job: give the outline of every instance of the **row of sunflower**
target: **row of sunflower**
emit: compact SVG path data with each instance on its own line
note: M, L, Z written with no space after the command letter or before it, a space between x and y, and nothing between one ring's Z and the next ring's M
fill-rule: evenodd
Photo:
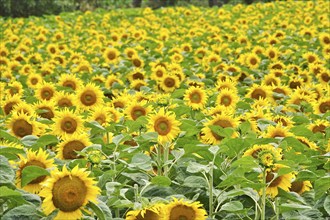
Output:
M0 175L1 218L64 219L153 219L198 220L207 219L323 218L330 215L329 205L330 201L329 189L330 115L330 67L329 1L283 2L259 3L247 6L239 5L217 8L166 8L154 11L148 8L142 9L65 13L55 16L8 19L0 18L2 39L0 46L1 98L1 140L0 157L3 171Z

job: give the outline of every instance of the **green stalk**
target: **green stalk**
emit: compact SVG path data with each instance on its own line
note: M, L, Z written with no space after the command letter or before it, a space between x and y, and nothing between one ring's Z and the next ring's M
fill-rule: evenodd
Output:
M263 185L264 185L262 189L262 193L261 208L261 220L265 220L265 216L266 200L266 186L267 188L266 179L266 169L264 169L263 174Z
M279 204L280 200L279 202L280 198L278 197L276 197L275 200L275 208L276 220L279 220L280 218L280 217L279 214L280 216L279 209Z
M164 146L164 162L163 160L164 164L164 176L166 176L167 178L168 174L168 166L167 162L169 158L169 152L170 144L167 142Z
M161 149L162 147L159 143L157 146L157 175L161 176L162 174L162 164L161 160L162 162L161 155L162 157L161 153Z
M213 174L213 162L209 164L212 166L210 166L209 181L208 180L209 184L209 217L212 218L213 218L213 181L214 183Z

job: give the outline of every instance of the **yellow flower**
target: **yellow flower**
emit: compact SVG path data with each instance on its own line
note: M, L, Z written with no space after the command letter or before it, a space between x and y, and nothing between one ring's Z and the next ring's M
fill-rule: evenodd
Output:
M162 144L172 141L180 132L180 128L179 127L180 123L177 119L176 121L175 115L174 113L169 111L167 112L166 113L164 108L162 108L157 112L156 112L150 116L149 115L148 126L148 131L151 132L157 132L158 134L158 141Z
M43 188L40 193L40 194L44 199L42 203L42 209L46 215L48 215L57 209L59 210L57 214L54 219L56 220L71 219L81 219L83 215L82 211L89 201L96 203L97 196L100 195L100 189L96 186L96 182L92 178L87 176L91 173L85 170L86 169L81 169L77 166L70 171L69 172L64 165L62 171L55 170L51 172L51 177L43 184Z
M70 136L64 135L62 138L63 141L58 145L57 152L57 157L60 159L66 159L64 160L80 158L76 152L76 151L80 151L84 149L86 147L91 145L92 144L89 140L89 136L85 133L81 133L83 134L78 134L68 135Z
M140 210L135 210L129 211L126 215L126 216L125 220L165 220L164 211L165 205L163 204L157 204L150 206Z
M61 136L66 134L69 135L82 132L84 130L83 123L84 121L81 116L70 110L66 108L65 109L57 112L55 112L55 116L53 120L54 122L53 126L52 126L54 135L58 135Z
M177 88L180 86L180 82L178 77L175 75L171 75L167 74L163 76L163 77L160 81L158 85L159 85L160 89L161 89L166 92L172 92Z
M51 83L43 82L41 84L37 86L35 96L40 100L50 100L54 96L56 89L55 90L55 85Z
M226 88L222 89L221 88L220 92L217 97L216 102L215 104L218 105L224 106L230 108L235 108L237 103L239 100L239 99L238 95L231 90Z
M57 84L61 86L70 88L75 91L79 90L82 86L82 82L81 79L80 79L73 74L61 74L59 80Z
M4 111L5 115L9 115L11 113L15 106L23 102L20 98L20 96L18 95L13 95L15 96L11 96L7 97L4 101L0 101L3 103L1 103L3 111Z
M89 83L77 91L76 102L80 108L88 110L102 105L103 101L103 93L101 89L97 86L91 83Z
M146 101L144 100L139 102L138 101L134 101L129 104L128 105L125 110L125 114L127 118L131 120L135 120L141 116L145 116L151 112L152 108L149 106L148 106Z
M19 155L20 159L20 160L17 165L18 165L18 169L16 173L16 185L20 188L22 188L21 185L22 172L26 167L31 166L37 166L42 168L47 169L54 167L54 159L50 158L49 159L49 154L45 151L41 149L40 148L37 152L33 152L30 148L25 157L23 155ZM49 177L47 176L41 176L33 180L23 187L23 189L31 193L39 193L42 187L41 184Z
M166 208L166 212L164 220L179 220L183 219L188 220L206 220L207 216L207 215L206 211L199 202L193 202L185 201L182 199L179 200L173 197L173 201L166 205L165 210Z
M280 148L276 148L273 146L269 144L265 144L267 145L255 145L251 148L245 151L245 152L243 155L243 157L247 156L251 156L258 160L261 165L268 167L272 166L282 158L281 151L282 151Z
M16 136L16 137L21 138L27 135L39 135L40 130L38 126L38 122L34 121L32 116L26 114L26 113L21 112L17 112L11 116L12 117L8 119L9 121L8 126L10 130L10 132Z
M191 87L185 91L184 100L187 104L189 106L194 110L196 110L203 109L207 101L207 95L204 89L202 89L198 87Z
M119 60L119 56L120 54L119 50L118 50L115 48L108 48L104 51L103 56L104 58L107 63L112 64L117 64Z

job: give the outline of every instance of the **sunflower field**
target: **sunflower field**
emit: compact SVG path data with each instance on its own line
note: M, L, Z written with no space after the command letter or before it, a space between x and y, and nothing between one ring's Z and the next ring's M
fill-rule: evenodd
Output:
M277 1L268 3L226 5L220 8L184 7L122 9L69 12L41 17L15 18L0 17L1 40L0 45L1 100L0 123L0 219L36 219L49 220L53 219L148 220L299 219L329 219L330 212L330 1Z

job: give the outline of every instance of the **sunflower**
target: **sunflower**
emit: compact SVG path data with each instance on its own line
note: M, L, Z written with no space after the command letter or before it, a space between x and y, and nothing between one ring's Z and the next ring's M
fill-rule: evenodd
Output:
M69 109L66 108L63 110L55 112L55 116L53 119L54 123L52 129L53 127L53 134L61 136L67 134L69 135L77 133L79 133L84 130L83 123L84 121L80 115L75 113L75 112L69 110Z
M262 85L263 84L267 86L276 86L280 85L281 80L277 77L276 77L274 73L270 73L266 75L265 75L262 81Z
M84 149L86 147L91 145L92 144L89 140L88 134L84 133L80 134L74 134L69 136L65 135L62 138L63 141L58 145L57 152L57 157L60 159L65 160L76 159L81 157L76 152L76 151L80 151Z
M212 130L210 127L211 126L218 126L222 128L236 128L238 124L238 120L237 119L227 115L219 114L212 118L212 120L210 120L204 123L204 126L201 131L204 135L202 138L207 144L213 144L211 145L218 144L219 144L223 138ZM232 137L236 137L237 136L237 132L233 132Z
M320 43L324 46L329 45L330 45L330 34L328 33L320 33L319 36Z
M312 185L310 181L300 181L296 180L291 183L291 187L289 189L290 192L295 192L299 194L302 194L307 191L310 191L312 187Z
M39 127L37 122L33 120L33 116L27 115L26 113L20 112L16 112L14 115L13 113L10 119L9 117L9 121L8 126L10 130L10 132L16 136L17 137L21 138L27 135L38 135L40 131Z
M165 220L183 220L181 219L188 220L206 220L207 216L207 211L203 208L202 207L203 205L198 202L194 202L184 201L183 199L179 199L173 198L173 201L166 205L165 209L166 215Z
M129 73L128 78L130 82L131 80L131 82L135 80L144 80L146 78L145 73L142 69L138 68L136 69L135 69L131 72Z
M272 96L274 100L281 100L288 96L289 96L290 92L291 94L291 89L286 86L282 85L278 84L280 85L273 85L271 88L272 92Z
M264 166L269 167L273 166L274 164L282 159L281 151L283 151L279 148L277 148L269 144L264 144L266 145L255 145L251 148L245 151L245 152L243 155L243 157L247 156L251 156L259 161L260 164Z
M150 113L152 109L151 107L147 105L147 101L144 100L139 102L135 101L131 102L126 108L124 112L127 118L131 120L135 120L141 116L145 116Z
M180 85L180 81L178 77L174 75L165 74L164 76L159 83L159 86L163 91L168 92L173 92L177 87L178 89Z
M296 92L294 92L287 101L287 106L291 109L295 111L304 111L304 106L301 105L304 103L312 103L313 101L313 99L308 95ZM291 105L295 105L300 108L291 107L289 106Z
M325 133L325 129L328 127L330 127L330 122L326 120L322 119L319 119L315 120L312 124L311 122L308 126L308 130L309 129L314 133L320 132L321 133Z
M105 49L105 50L103 54L103 56L106 62L110 64L117 64L119 60L119 56L120 54L119 50L118 50L115 48L109 48Z
M265 138L282 138L290 136L294 136L294 134L290 132L288 127L283 126L281 122L280 122L275 126L269 125L266 130L263 136Z
M32 73L28 75L27 82L28 87L32 88L36 88L39 83L42 82L42 76L36 73Z
M272 117L272 121L276 122L277 124L281 123L284 126L289 128L293 127L293 125L292 118L288 116L282 115L277 115Z
M122 77L116 74L110 74L112 75L108 75L107 79L106 77L105 86L106 88L111 89L111 87L112 87L114 83L119 83L117 84L123 85L123 83L121 79L120 78Z
M216 101L216 105L222 105L222 106L235 108L237 103L239 100L239 98L237 94L235 93L233 93L233 91L226 88L225 88L221 90L217 97Z
M256 99L257 100L261 98L262 99L269 99L273 96L271 96L271 91L269 87L265 85L263 85L253 84L251 88L248 89L248 93L246 95L247 99L248 98Z
M279 52L278 48L271 46L269 47L264 51L264 55L268 57L270 60L274 60L273 61L278 59L279 55L280 52Z
M280 176L277 175L277 171L281 168L287 168L287 166L279 164L275 164L272 168L267 168L266 171L266 182L267 186L266 191L266 195L270 195L273 198L277 196L278 194L278 188L280 188L287 192L289 191L291 186L291 182L294 177L294 174L292 173L285 174Z
M237 82L233 81L231 77L230 79L229 77L227 78L223 78L225 79L220 78L218 78L217 83L215 86L215 88L219 91L221 91L223 89L227 89L231 90L233 94L237 94L237 90L236 85L237 87ZM221 74L219 74L219 77L220 77Z
M126 215L126 216L125 220L163 220L165 219L164 212L165 205L160 203L161 204L156 204L145 208L140 210L135 210L129 211Z
M58 85L65 87L70 88L75 91L79 90L82 86L83 84L81 80L82 79L77 78L74 74L61 74L57 84Z
M21 83L17 81L14 81L8 84L8 88L6 92L8 95L13 96L15 95L22 96L24 91L23 88L22 84Z
M204 89L203 89L196 87L191 87L185 91L184 100L188 106L195 110L203 109L207 101L207 95Z
M318 73L317 77L320 83L326 86L327 85L329 85L330 79L330 72L329 70L326 70L322 71L319 75Z
M53 99L56 105L61 108L68 107L69 107L73 106L74 102L74 94L65 92L63 91L57 91L55 94Z
M329 111L330 111L330 97L324 97L320 99L314 102L313 101L313 105L314 113L319 114L323 114Z
M2 104L2 108L5 114L5 115L9 115L11 113L15 106L23 102L20 98L20 96L18 95L13 95L15 96L10 96L5 99L1 104Z
M126 48L124 51L124 52L128 59L132 59L133 56L137 56L138 55L137 51L133 48Z
M318 55L312 52L308 52L303 54L303 58L310 64L312 63L316 63L320 60L319 59Z
M122 94L120 95L119 95L111 100L111 106L115 108L124 109L126 106L128 102L128 97Z
M144 61L137 55L133 55L131 59L131 61L134 67L139 68L143 68L144 66Z
M261 61L259 57L254 53L250 53L246 56L245 60L245 64L250 68L253 69L257 69L259 66Z
M110 111L110 107L105 107L101 108L94 108L91 112L91 114L88 119L90 121L97 121L100 125L104 126L108 125L108 123L112 120Z
M38 102L33 105L33 109L36 110L37 113L40 117L49 119L50 121L53 117L54 119L55 111L55 103L52 99L52 101L43 100Z
M147 82L143 80L135 80L130 84L130 88L134 89L136 91L140 91L141 89L141 87L146 86L147 86Z
M70 219L80 219L83 215L82 211L86 205L89 201L96 203L97 196L100 195L100 189L96 186L96 182L89 176L90 172L85 169L81 169L77 166L70 171L69 172L64 165L62 171L55 170L51 172L51 177L47 179L43 186L44 186L39 195L44 198L42 205L42 209L46 215L48 215L57 209L59 210L56 216L55 215L55 220Z
M55 85L51 83L43 82L41 84L37 86L35 96L40 100L50 100L54 96L56 89L55 90Z
M172 141L180 132L180 128L179 127L181 123L177 120L174 112L169 112L171 111L165 112L165 108L161 108L158 112L156 112L150 116L149 115L148 121L148 125L147 125L149 133L150 132L157 132L158 134L158 141L162 144Z
M167 73L167 71L165 67L158 65L160 66L157 66L153 68L152 67L152 72L150 76L151 79L158 81L162 79L164 75L165 76Z
M18 163L18 168L16 172L16 183L17 187L22 188L26 191L27 191L34 194L39 193L42 187L42 183L49 177L47 176L41 176L33 180L23 187L21 187L22 172L26 167L31 166L37 166L45 169L49 169L54 167L54 160L53 158L49 158L49 154L45 151L41 149L40 149L36 152L35 152L30 149L27 152L26 157L22 156L24 155L19 155L20 159Z
M33 116L34 114L33 108L31 108L31 104L29 104L25 102L21 102L19 103L13 107L13 112L22 113L27 114L25 115Z
M315 143L311 141L307 138L302 136L296 136L296 139L309 148L313 150L318 150L319 148Z
M79 90L77 92L76 100L75 100L79 107L80 107L87 110L101 105L103 102L103 93L99 87L91 83L89 83Z

